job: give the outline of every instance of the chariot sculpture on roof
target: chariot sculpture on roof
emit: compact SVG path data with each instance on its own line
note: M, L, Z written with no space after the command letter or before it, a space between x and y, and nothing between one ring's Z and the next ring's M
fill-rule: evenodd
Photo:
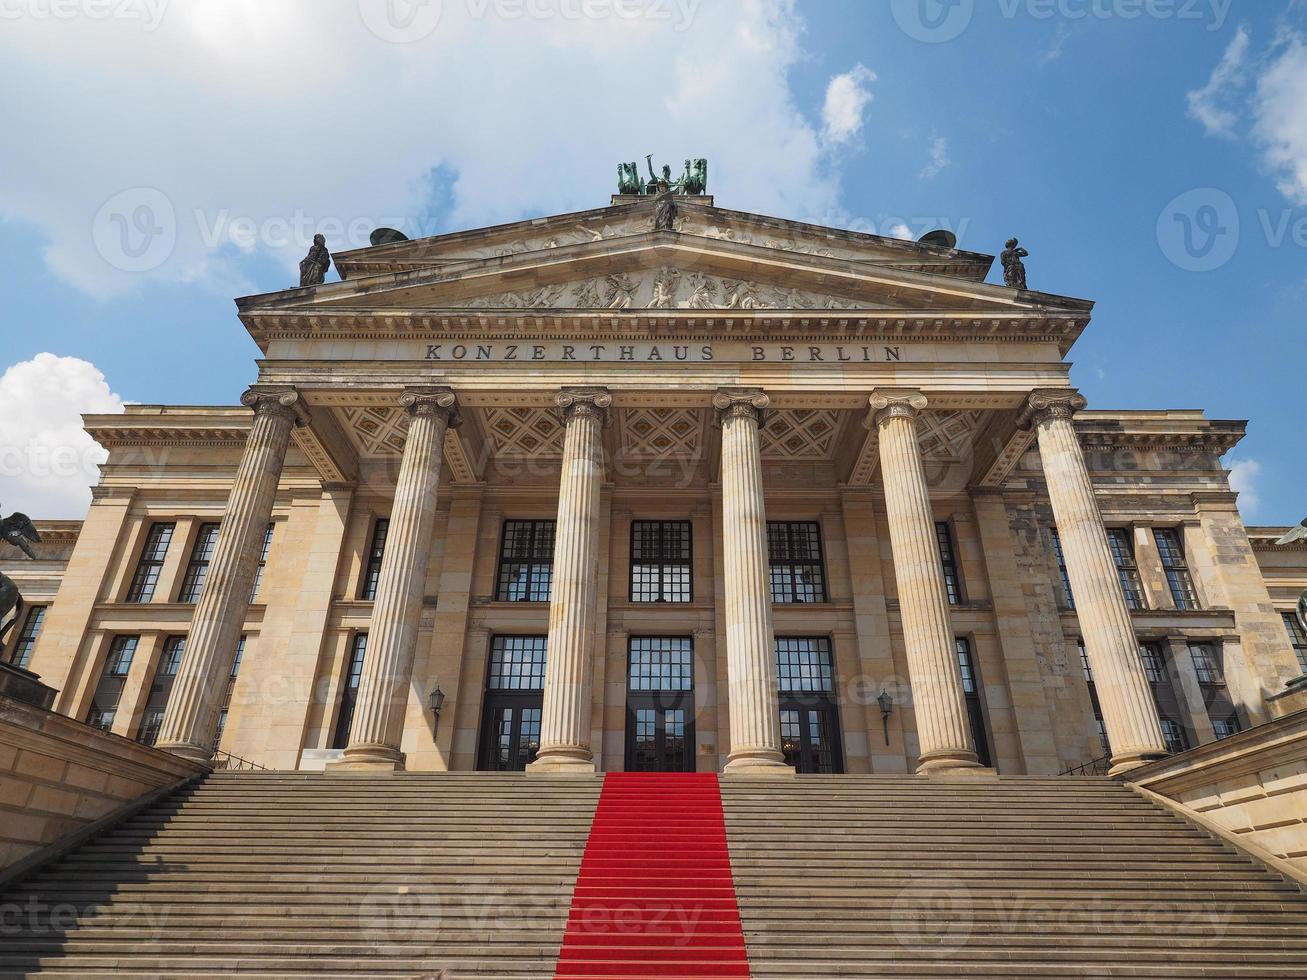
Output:
M652 163L652 153L645 157L650 180L645 181L641 176L636 162L618 163L618 193L624 195L636 195L655 196L667 193L687 195L702 195L706 193L707 175L707 159L701 158L684 160L684 170L679 179L672 180L671 166L664 164L657 173Z

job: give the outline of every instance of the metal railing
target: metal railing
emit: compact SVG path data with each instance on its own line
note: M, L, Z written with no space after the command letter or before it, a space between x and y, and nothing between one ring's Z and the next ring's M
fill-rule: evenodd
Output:
M1098 776L1107 775L1112 765L1111 756L1104 756L1075 767L1070 768L1059 773L1060 776Z
M219 750L213 750L213 771L234 771L238 770L271 771L268 767L229 753Z

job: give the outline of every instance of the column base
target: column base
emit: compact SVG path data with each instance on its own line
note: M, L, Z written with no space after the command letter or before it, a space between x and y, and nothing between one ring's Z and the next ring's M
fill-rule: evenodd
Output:
M726 764L723 768L723 775L762 776L794 776L795 768L785 763L783 754L777 750L765 749L753 749L730 753Z
M1116 776L1166 758L1168 754L1164 752L1146 751L1119 754L1111 757L1112 765L1107 774L1109 776Z
M213 760L213 752L211 747L202 746L191 743L179 742L168 743L158 742L154 747L201 765L211 765Z
M541 750L536 760L526 766L526 773L535 775L564 774L589 775L597 773L597 768L590 750L578 747L558 747Z
M920 757L916 769L916 773L926 775L937 773L977 770L981 772L994 772L981 766L975 752L960 750L939 750Z
M340 759L326 764L325 770L331 772L399 772L405 769L405 754L391 746L375 744L361 744L348 746Z

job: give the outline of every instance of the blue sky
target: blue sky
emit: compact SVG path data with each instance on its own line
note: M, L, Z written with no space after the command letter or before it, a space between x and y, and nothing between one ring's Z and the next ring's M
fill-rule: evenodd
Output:
M7 373L0 385L0 504L78 512L93 455L82 447L75 467L46 465L51 446L80 445L69 428L79 410L111 410L119 401L232 404L254 375L257 352L235 317L232 296L289 286L313 227L330 222L329 246L357 246L359 229L387 223L429 233L604 204L618 159L709 157L711 189L720 205L892 234L953 227L965 248L996 253L1010 234L1027 246L1031 287L1097 300L1096 320L1072 352L1074 379L1097 408L1205 408L1210 417L1251 419L1248 438L1232 455L1251 523L1294 523L1307 512L1307 468L1297 427L1304 415L1302 319L1307 299L1307 53L1303 3L1208 0L922 0L786 3L774 0L446 0L432 8L388 0L239 2L235 0L122 0L117 17L94 17L96 0L78 0L59 18L40 0L23 0L0 25L0 79L12 93L0 166L0 260ZM172 220L159 252L125 257L105 214L136 215L142 201ZM44 351L93 364L33 359Z

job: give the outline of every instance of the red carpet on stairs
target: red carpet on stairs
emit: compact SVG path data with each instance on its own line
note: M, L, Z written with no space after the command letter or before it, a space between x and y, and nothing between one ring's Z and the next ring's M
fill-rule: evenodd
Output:
M613 773L606 775L578 877L556 973L556 978L676 978L682 980L749 977L749 969L732 877L717 774Z

